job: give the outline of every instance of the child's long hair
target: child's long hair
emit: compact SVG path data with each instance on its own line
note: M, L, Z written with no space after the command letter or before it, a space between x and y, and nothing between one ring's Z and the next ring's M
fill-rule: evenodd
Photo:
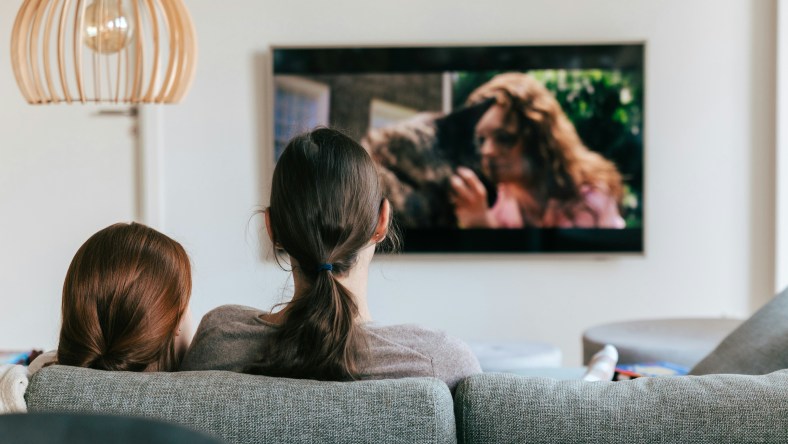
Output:
M179 364L175 351L176 332L187 307L191 291L191 269L188 256L180 244L163 234L144 225L119 223L108 227L91 236L80 248L70 264L63 287L62 306L62 325L56 359L59 364L106 370L131 371L176 371Z
M274 172L269 211L270 225L274 242L298 264L294 271L307 283L286 307L283 323L273 334L263 360L249 369L250 373L322 380L349 380L359 377L359 361L366 349L364 332L355 321L358 311L353 295L336 278L344 275L355 265L360 251L367 246L375 232L383 202L382 190L375 166L363 147L338 131L321 128L292 139L278 161Z

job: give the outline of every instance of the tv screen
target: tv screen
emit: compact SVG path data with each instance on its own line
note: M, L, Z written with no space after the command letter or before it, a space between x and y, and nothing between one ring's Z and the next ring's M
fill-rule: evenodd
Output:
M318 126L336 127L362 143L376 163L403 238L405 252L491 252L602 253L643 251L643 176L644 46L640 44L608 45L550 45L528 46L273 48L274 111L274 155L277 159L291 137Z

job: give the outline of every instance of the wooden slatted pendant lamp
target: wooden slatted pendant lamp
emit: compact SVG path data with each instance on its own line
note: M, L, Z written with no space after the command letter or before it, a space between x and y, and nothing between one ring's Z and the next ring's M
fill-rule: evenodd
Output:
M196 33L189 13L181 0L24 0L12 28L11 47L12 64L17 83L25 99L32 104L69 103L178 103L190 88L195 72L197 53Z

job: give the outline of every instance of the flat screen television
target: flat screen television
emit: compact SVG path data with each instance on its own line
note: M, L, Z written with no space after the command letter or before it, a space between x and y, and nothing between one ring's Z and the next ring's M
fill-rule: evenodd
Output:
M558 45L422 47L280 47L272 48L274 161L294 135L321 125L338 128L362 143L376 163L403 238L404 252L633 253L643 252L644 202L643 178L644 44Z

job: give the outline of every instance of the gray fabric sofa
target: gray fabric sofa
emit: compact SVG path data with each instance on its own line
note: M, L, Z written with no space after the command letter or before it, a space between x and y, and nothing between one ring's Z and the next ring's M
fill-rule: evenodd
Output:
M788 442L788 370L760 376L713 375L672 378L645 378L624 382L581 382L491 373L472 376L459 385L454 400L443 382L429 378L341 383L289 380L222 372L153 373L149 374L107 372L53 365L38 372L31 380L26 396L30 412L63 411L95 412L162 419L208 433L232 443L485 443L681 443Z
M491 373L472 376L459 384L454 399L442 381L430 378L354 382L348 383L304 381L221 372L139 373L108 372L61 366L44 368L33 376L25 396L30 412L84 412L148 417L181 424L233 443L459 443L467 444L522 443L674 443L713 444L751 442L788 443L788 369L788 346L788 289L730 334L692 373L706 375L669 378L644 378L622 382L581 382Z

